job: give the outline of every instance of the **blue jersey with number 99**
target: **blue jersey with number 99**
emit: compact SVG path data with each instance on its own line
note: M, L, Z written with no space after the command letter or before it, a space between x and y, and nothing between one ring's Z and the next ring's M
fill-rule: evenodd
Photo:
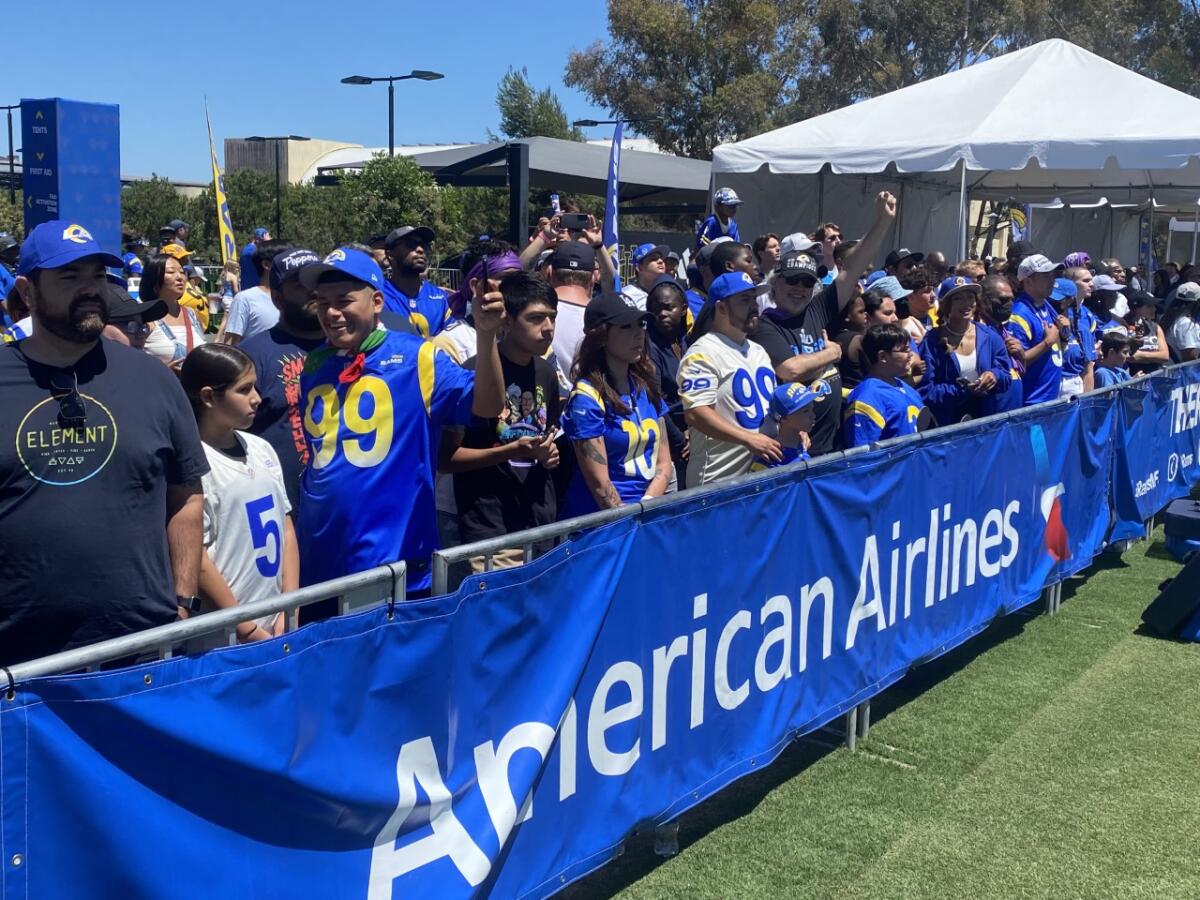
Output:
M301 407L309 462L301 482L302 496L297 524L302 585L309 585L404 558L409 564L409 589L429 587L428 561L437 544L434 480L438 442L443 426L470 422L475 376L429 342L410 334L389 332L381 344L366 354L360 375L344 384L338 380L354 356L331 355L314 371L301 374Z
M632 503L641 500L655 474L660 441L664 439L660 420L666 415L666 407L660 400L656 407L644 388L621 395L622 402L631 410L626 416L608 408L599 392L587 379L579 379L568 399L562 422L565 435L574 442L603 437L610 481L623 502ZM563 519L596 511L598 506L581 474L577 471L569 487L562 514Z

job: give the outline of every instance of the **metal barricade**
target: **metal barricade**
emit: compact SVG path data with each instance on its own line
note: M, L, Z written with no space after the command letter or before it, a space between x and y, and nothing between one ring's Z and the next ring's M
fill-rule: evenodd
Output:
M287 615L288 631L297 628L298 609L337 597L339 614L345 614L404 599L406 590L406 564L401 561L328 581L271 598L208 613L9 667L7 673L11 685L38 677L93 669L107 662L146 655L156 655L160 659L170 658L181 643L207 635L223 632L231 644L236 641L235 629L239 623L282 612Z

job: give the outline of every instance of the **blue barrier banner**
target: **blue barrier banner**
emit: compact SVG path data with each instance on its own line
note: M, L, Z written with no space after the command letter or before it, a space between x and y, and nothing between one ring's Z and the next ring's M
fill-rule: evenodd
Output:
M580 536L526 567L469 577L455 594L324 622L267 642L113 672L34 680L0 706L0 802L5 896L74 897L104 891L127 896L542 897L606 862L638 823L668 820L777 756L787 744L896 682L910 667L947 651L1039 595L1045 584L1085 567L1106 537L1117 408L1111 396L1034 408L1004 420L988 420L649 508L642 514Z
M122 255L121 239L119 109L116 105L89 103L56 98L21 101L24 220L25 232L45 221L60 219L85 227L105 250Z
M1200 368L1193 365L1174 368L1134 383L1116 392L1118 417L1112 484L1112 506L1114 522L1110 540L1115 541L1139 537L1144 533L1144 522L1175 499L1186 496L1200 477Z

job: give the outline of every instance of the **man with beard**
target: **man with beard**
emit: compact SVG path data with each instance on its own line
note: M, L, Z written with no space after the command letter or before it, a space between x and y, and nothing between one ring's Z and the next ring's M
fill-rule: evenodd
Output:
M435 239L433 230L424 226L402 226L387 235L384 244L390 266L390 275L383 285L384 309L390 312L407 315L419 336L430 338L440 333L450 321L451 315L448 295L446 291L426 280L424 274L428 266L428 249Z
M688 488L747 473L756 457L775 463L783 459L779 442L760 432L777 382L766 350L747 339L759 320L758 295L768 290L743 271L722 273L711 282L704 312L692 332L690 346L680 362L678 374L679 395L689 429L690 456L687 471Z
M299 391L299 379L307 355L324 340L311 291L301 287L297 276L304 267L321 262L312 250L296 249L275 257L268 278L271 300L280 315L275 326L248 339L238 346L252 359L256 373L256 390L262 399L249 432L265 439L276 452L283 470L286 490L293 510L297 510L300 502L300 478L308 457L305 443Z
M825 267L818 264L811 250L801 247L784 254L771 280L771 299L775 308L767 309L750 338L768 352L779 383L799 382L819 391L818 380L827 383L831 389L827 400L819 404L809 452L815 457L836 449L841 435L842 387L837 366L841 354L837 338L843 322L845 308L858 292L857 282L872 258L876 257L896 216L898 202L890 193L880 192L875 199L876 220L867 234L844 258L834 283L821 287L818 280L825 274Z
M147 354L100 338L108 319L105 266L120 267L121 258L103 251L82 225L50 220L33 229L22 246L16 287L37 324L31 336L0 349L0 483L5 484L0 509L0 665L8 665L168 623L200 608L196 597L202 547L202 477L208 467L188 401L174 374Z

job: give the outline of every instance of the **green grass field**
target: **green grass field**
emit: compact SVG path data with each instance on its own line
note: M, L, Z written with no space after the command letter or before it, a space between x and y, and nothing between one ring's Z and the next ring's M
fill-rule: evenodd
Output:
M1090 571L1066 584L1060 615L1046 617L1038 604L998 622L988 632L912 675L874 701L871 734L852 754L831 734L818 734L795 744L769 769L736 783L680 819L678 856L664 860L654 855L651 835L634 836L622 857L563 893L569 898L622 897L985 898L1200 898L1200 644L1173 642L1138 633L1141 611L1179 567L1163 550L1158 540L1100 558Z

